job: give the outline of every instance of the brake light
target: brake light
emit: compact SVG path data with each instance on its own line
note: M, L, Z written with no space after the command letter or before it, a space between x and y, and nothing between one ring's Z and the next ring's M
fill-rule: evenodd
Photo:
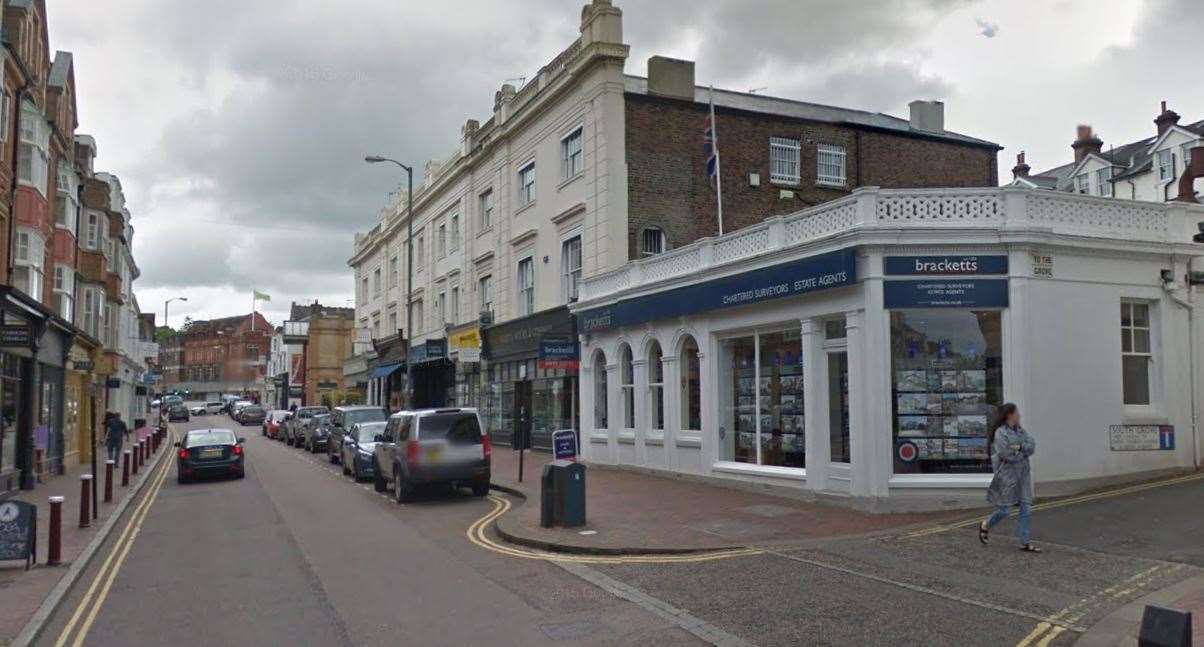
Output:
M232 449L233 454L236 455L241 455L243 451L242 447L239 445L234 445Z
M407 463L413 464L418 462L420 446L417 440L409 440L406 445L406 453Z
M488 462L491 458L492 450L491 441L490 437L486 434L482 434L482 443L484 459Z
M189 451L185 449L180 449L178 455L179 459L184 460L186 460L189 456Z

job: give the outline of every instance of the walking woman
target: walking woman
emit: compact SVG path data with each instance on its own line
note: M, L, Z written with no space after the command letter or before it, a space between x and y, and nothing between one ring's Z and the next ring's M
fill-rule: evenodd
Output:
M1030 543L1030 520L1033 497L1033 488L1029 458L1035 453L1035 440L1020 424L1020 416L1017 406L1012 403L1005 403L999 410L991 427L990 438L991 461L994 474L987 495L988 502L995 507L994 512L979 526L979 539L984 544L989 543L989 530L1000 521L1007 517L1012 506L1019 506L1017 535L1025 552L1038 553L1042 551Z

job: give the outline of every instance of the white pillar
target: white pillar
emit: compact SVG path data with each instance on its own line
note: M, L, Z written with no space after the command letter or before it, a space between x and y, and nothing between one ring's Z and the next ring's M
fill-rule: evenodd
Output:
M605 369L607 373L607 418L608 426L607 463L618 463L618 434L623 425L622 414L621 392L618 380L619 364L606 364Z
M858 494L883 497L889 495L889 480L893 474L894 445L893 441L892 394L889 311L883 308L884 298L882 280L877 279L865 281L866 308L859 312L860 325L856 344L852 330L849 335L850 367L850 416L860 416L860 439L862 443L862 463L859 467L854 453L853 484L862 483ZM875 255L869 258L867 264L876 265L867 274L881 276L881 256ZM851 449L856 452L858 431L855 427L851 429ZM860 378L853 380L853 370L860 370Z
M678 464L676 440L681 430L681 396L680 363L676 355L671 356L662 354L664 423L663 437L665 462L664 467L671 469L676 469Z
M634 355L635 350L633 348L633 428L635 432L635 442L634 449L636 464L641 465L647 465L647 458L646 437L650 426L647 402L648 369L647 362L644 357Z
M826 378L827 355L823 347L824 340L822 323L815 318L801 319L801 347L803 354L805 456L808 488L814 490L827 490L828 468L830 460L830 440L828 420L828 384Z

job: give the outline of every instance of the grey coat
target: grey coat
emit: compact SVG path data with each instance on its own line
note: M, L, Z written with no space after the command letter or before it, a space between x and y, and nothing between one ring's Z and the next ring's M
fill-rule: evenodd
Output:
M994 506L1011 506L1023 503L1031 504L1033 500L1033 488L1029 458L1035 453L1035 441L1031 435L1021 427L1013 429L1003 424L997 429L992 447L992 465L994 474L987 493L987 501Z

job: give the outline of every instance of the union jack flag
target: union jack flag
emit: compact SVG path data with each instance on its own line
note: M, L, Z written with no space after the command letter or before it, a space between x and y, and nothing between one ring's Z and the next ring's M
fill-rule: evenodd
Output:
M705 122L703 150L706 161L706 169L708 178L713 189L716 185L718 176L718 151L716 143L714 124L713 112L706 117Z

